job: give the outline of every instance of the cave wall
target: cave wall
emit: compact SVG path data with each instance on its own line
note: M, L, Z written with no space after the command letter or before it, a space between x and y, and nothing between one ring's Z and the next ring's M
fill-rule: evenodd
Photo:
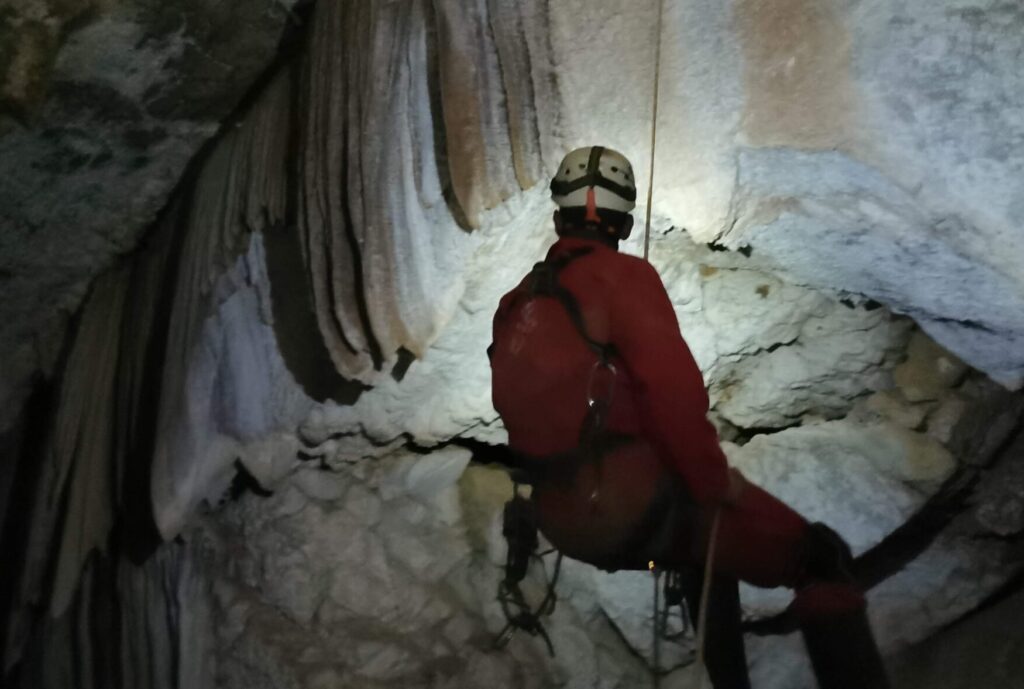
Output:
M32 0L5 4L0 13L0 205L4 209L0 239L0 316L5 324L0 339L0 355L6 363L0 387L0 427L7 428L28 395L34 373L53 376L70 318L80 308L92 281L137 246L185 172L190 160L218 130L274 59L294 2L234 1L212 5L200 2Z
M219 50L246 52L248 67L224 72L231 86L191 115L186 145L145 143L153 165L126 172L127 156L91 157L82 172L39 168L0 191L19 204L3 248L11 362L5 373L4 439L23 459L0 476L8 496L30 463L33 479L4 510L4 546L16 542L26 564L6 579L4 671L15 686L466 686L636 686L650 661L649 578L567 564L560 608L549 626L559 657L548 660L541 640L516 638L505 656L488 651L501 619L492 597L501 554L498 515L509 485L497 471L472 466L458 442L501 443L505 434L490 403L486 350L494 305L552 242L546 173L570 147L601 140L646 169L653 9L615 2L335 2L300 7L293 40L167 199L187 160L270 59L290 5L212 10L217 20L168 25L191 51L196 24ZM733 464L809 516L831 523L854 545L883 647L893 654L970 612L1021 570L1020 416L1022 266L1004 246L1018 236L1019 104L1011 96L1024 19L1012 5L714 2L666 2L664 80L651 261L662 276L712 395L712 413ZM118 4L72 20L51 46L59 57L20 101L8 81L4 165L39 156L49 119L85 118L79 127L101 142L127 130L104 114L60 104L62 69L90 70L86 82L129 78L115 68L163 39L118 45L108 22L139 9ZM788 602L785 594L743 589L752 667L758 687L807 686L810 679L797 637L758 633ZM41 420L15 420L32 371L48 372L61 371ZM226 44L213 29L242 14L258 18L260 30L239 29ZM680 683L692 672L692 647L666 658ZM74 270L44 254L55 243L74 254ZM60 335L90 285L66 339ZM187 71L158 78L191 84Z

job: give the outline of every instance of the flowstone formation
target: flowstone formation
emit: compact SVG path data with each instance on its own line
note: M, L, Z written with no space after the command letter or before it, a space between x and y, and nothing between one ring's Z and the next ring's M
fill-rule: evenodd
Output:
M70 687L635 687L648 680L651 665L650 574L605 572L567 561L548 632L558 656L550 658L540 638L515 637L504 652L491 647L504 622L494 596L503 553L499 515L511 485L499 469L480 465L506 436L490 403L487 348L494 306L553 242L546 177L566 149L597 141L619 149L646 170L653 9L630 2L321 2L296 5L289 48L245 98L244 106L195 162L137 248L110 266L113 256L131 246L202 136L185 148L145 145L154 165L125 176L119 154L106 161L120 184L91 187L106 203L57 205L9 183L1 192L17 204L25 259L4 244L5 282L40 296L27 278L42 258L28 237L111 240L46 288L49 298L75 305L86 279L95 275L62 351L59 381L36 392L20 416L4 408L2 442L20 462L0 470L4 550L23 564L0 573L5 619L2 673L11 687ZM1010 247L1020 235L1021 104L1013 60L1024 39L1024 15L1013 5L834 3L684 0L666 3L662 114L651 260L661 274L711 394L712 415L733 465L812 519L829 522L852 544L882 648L895 655L965 616L1024 572L1021 398L1024 268ZM812 687L800 642L783 616L789 593L743 588L750 660L758 689ZM70 18L54 70L88 68L97 80L156 42L94 44L99 26ZM21 318L17 298L4 297L15 348L3 393L12 401L46 349L57 352L62 325ZM668 687L694 680L692 637L661 655ZM41 131L28 121L0 138L0 150L32 149ZM73 189L87 177L51 170L21 186ZM25 110L52 101L8 80L3 97ZM261 41L277 40L289 5L277 3L267 13ZM231 84L233 102L258 69L252 67ZM537 562L529 580L538 589L545 569ZM640 236L622 248L640 254Z
M0 319L5 324L0 339L0 356L6 364L0 387L0 431L6 431L26 397L33 371L53 375L69 319L80 307L92 281L138 244L199 149L212 137L274 58L295 1L233 0L216 4L143 0L16 0L0 4L0 206L4 210L0 238Z

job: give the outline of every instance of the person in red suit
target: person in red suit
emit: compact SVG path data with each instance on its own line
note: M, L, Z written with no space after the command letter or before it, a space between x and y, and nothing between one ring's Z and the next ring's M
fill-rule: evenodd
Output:
M848 570L852 560L847 545L827 526L812 523L730 467L707 415L709 403L702 375L680 331L674 309L658 274L647 261L618 252L618 243L631 233L636 192L632 166L621 153L599 146L573 150L563 161L551 184L557 240L546 256L501 302L495 315L491 348L492 398L508 432L510 450L533 487L531 498L541 533L566 555L609 570L646 569L651 561L666 569L701 570L713 531L717 533L706 651L708 670L716 689L749 688L739 620L738 579L763 587L787 586L797 591L790 610L798 619L821 689L884 689L889 684L866 617L864 596ZM699 580L686 592L691 605L699 596Z

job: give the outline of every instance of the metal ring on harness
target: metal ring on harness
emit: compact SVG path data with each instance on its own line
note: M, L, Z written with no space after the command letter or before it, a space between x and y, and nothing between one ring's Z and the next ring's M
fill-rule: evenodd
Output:
M614 398L615 382L618 372L616 366L610 361L598 359L592 367L589 375L587 389L587 404L588 408L593 408L596 404L601 403L607 408L610 407ZM607 379L603 388L598 390L595 383L599 380L598 372L602 370L607 371L610 375ZM595 390L600 393L595 395Z
M589 497L590 504L595 509L600 498L600 475L602 448L597 447L599 440L604 433L607 416L614 398L615 384L618 371L614 364L605 356L600 356L591 369L587 386L587 411L581 431L581 445L585 454L595 466L596 472L594 487ZM603 382L598 372L608 372Z

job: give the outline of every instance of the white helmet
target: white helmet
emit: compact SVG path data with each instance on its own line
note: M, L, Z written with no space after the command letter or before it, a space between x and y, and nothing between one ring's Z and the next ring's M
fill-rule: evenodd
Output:
M550 186L553 201L561 208L586 207L588 220L600 221L596 209L601 208L627 214L635 207L636 193L635 179L631 164L625 156L614 150L598 146L575 149L565 157Z

